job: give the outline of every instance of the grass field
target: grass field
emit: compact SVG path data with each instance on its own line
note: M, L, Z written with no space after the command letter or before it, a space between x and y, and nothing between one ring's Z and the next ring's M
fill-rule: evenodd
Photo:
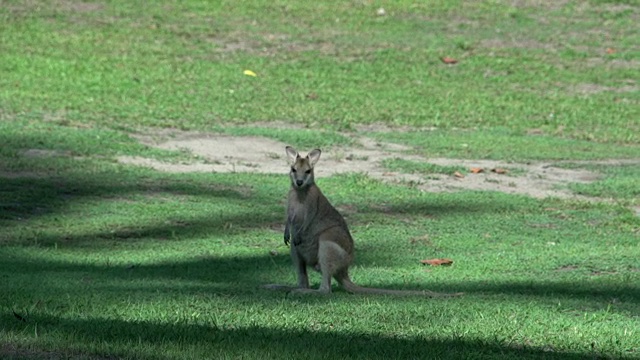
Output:
M0 348L0 359L298 359L531 359L640 358L640 8L636 0L538 1L328 1L315 3L288 1L36 1L0 1ZM585 170L598 175L592 181L563 184L570 197L537 198L495 191L428 192L412 183L390 183L359 172L322 177L318 185L345 216L357 244L352 276L358 285L465 293L462 297L449 300L350 295L336 286L331 297L296 296L260 289L266 283L296 283L282 235L288 179L284 162L281 174L230 172L170 173L122 163L121 156L140 157L173 164L211 162L188 150L162 149L139 140L140 135L164 132L263 137L308 150L358 149L357 137L403 147L399 157L382 161L386 170L423 176L422 182L469 169L434 164L408 157L499 160L514 164L510 176L527 176L517 165L545 161L557 168ZM453 258L452 267L426 267L420 259Z

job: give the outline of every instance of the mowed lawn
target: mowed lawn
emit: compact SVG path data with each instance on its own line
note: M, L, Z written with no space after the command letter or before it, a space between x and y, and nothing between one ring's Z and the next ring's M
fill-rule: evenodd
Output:
M640 3L634 0L540 1L268 1L97 2L0 0L0 358L17 359L299 359L535 359L640 358ZM317 147L348 156L342 149L359 149L356 137L403 145L401 154L431 158L487 159L511 162L514 170L504 176L528 176L518 165L546 161L556 168L587 170L595 174L591 180L557 185L574 197L538 198L492 191L427 192L414 182L392 184L359 172L319 178L319 185L348 221L356 242L352 279L361 286L466 293L455 299L350 295L335 284L332 296L299 296L262 289L261 284L296 282L283 238L285 197L289 186L285 161L281 173L235 172L168 173L119 162L121 156L146 158L173 164L216 163L184 149L158 149L139 139L182 134L259 136L289 144L305 152ZM422 174L421 182L470 170L399 158L381 163L390 171ZM424 266L420 260L449 257L452 266ZM320 277L311 273L312 286L318 286ZM260 151L247 145L246 154Z

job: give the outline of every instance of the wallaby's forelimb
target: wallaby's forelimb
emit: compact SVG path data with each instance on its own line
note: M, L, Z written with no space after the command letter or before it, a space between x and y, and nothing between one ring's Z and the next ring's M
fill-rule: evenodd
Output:
M284 244L288 246L290 242L290 223L291 222L287 221L285 226L284 235Z

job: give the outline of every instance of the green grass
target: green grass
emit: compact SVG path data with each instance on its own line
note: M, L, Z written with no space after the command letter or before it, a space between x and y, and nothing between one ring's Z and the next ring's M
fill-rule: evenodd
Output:
M390 359L394 358L535 359L636 358L640 355L639 218L629 206L638 206L638 167L589 164L576 161L640 157L640 94L638 81L640 4L636 1L572 1L555 3L491 1L297 2L133 2L0 1L0 334L0 358L148 359L229 358ZM425 193L410 187L382 183L363 174L347 174L318 179L323 191L344 214L357 243L352 277L359 285L466 293L462 298L443 300L348 295L336 286L331 297L291 296L258 288L261 284L296 282L282 233L288 178L282 175L194 173L168 174L118 163L118 156L140 156L170 162L193 161L189 152L153 149L134 140L132 132L152 133L160 128L267 137L303 148L356 146L355 135L402 144L422 156L552 162L602 173L603 178L590 184L568 185L579 196L607 198L607 202L533 198L492 192ZM383 164L400 172L447 173L458 170L399 159ZM419 260L444 257L455 260L451 267L424 267ZM444 55L460 60L455 66L441 63ZM249 68L257 77L242 74ZM375 15L382 6L387 15Z
M304 129L293 129L283 124L281 128L277 126L274 128L257 126L245 127L229 126L216 129L220 132L236 136L258 136L270 138L289 144L294 144L301 148L329 148L339 146L353 145L353 139L347 134L342 134L339 132L332 130Z
M635 227L639 224L623 208L536 200L496 194L462 193L456 195L416 194L410 189L387 186L358 175L328 179L320 184L338 205L348 204L358 210L348 218L358 241L358 262L353 277L362 284L398 288L430 288L442 291L466 291L464 298L447 301L348 296L339 290L332 299L284 298L279 294L257 289L258 285L273 281L294 282L280 233L268 228L282 219L282 194L287 182L279 176L225 175L161 176L111 165L108 172L75 177L5 180L3 187L14 185L8 200L20 207L4 209L2 266L6 287L2 296L5 339L37 349L135 356L161 352L171 357L197 357L212 351L234 356L296 356L285 338L293 336L297 345L337 342L337 348L322 356L321 347L310 349L313 358L333 357L344 351L348 357L371 356L419 356L424 350L417 345L426 340L434 354L444 355L451 344L460 355L472 350L488 356L539 356L548 346L563 354L585 351L596 338L603 354L621 355L637 346L634 315L639 294ZM418 259L451 256L455 266L425 272ZM14 310L28 320L25 324L11 317ZM51 197L30 191L35 186ZM273 248L282 254L273 257L268 254ZM252 336L253 346L241 339ZM363 315L353 318L353 310ZM84 334L91 328L91 339Z
M331 2L312 4L245 2L241 5L225 2L206 5L194 2L145 4L144 8L124 2L97 3L85 5L68 2L41 4L7 1L0 11L2 22L0 66L0 105L6 118L26 112L71 123L91 123L125 129L135 125L207 128L215 124L278 120L341 129L360 123L384 123L392 125L435 126L440 128L502 126L519 132L538 128L570 138L629 144L638 144L639 95L635 63L640 55L635 27L640 16L634 4L617 7L604 3L553 5L543 7L487 2L432 2L419 5L408 2L378 4ZM447 66L439 60L444 55L461 60L456 66ZM375 16L378 6L385 6L388 16ZM243 76L244 69L252 69L259 77Z
M463 174L470 170L461 166L445 166L428 163L407 160L400 158L394 158L392 159L387 159L382 162L383 166L391 171L396 171L408 173L418 173L426 175L438 174L451 175L457 172Z
M637 144L622 145L605 144L586 140L566 139L551 135L529 134L507 130L502 127L493 127L488 129L476 130L420 130L405 132L374 132L370 134L374 138L383 141L392 142L411 146L417 153L426 157L445 157L474 159L481 158L511 161L554 160L570 159L575 160L593 160L613 158L628 158L637 159L640 155L640 149Z
M416 161L399 158L394 158L392 159L385 159L380 163L383 167L391 171L396 171L402 173L415 173L429 176L433 175L436 177L439 175L444 175L455 176L456 174L465 175L473 169L462 166L446 166L434 164L422 161ZM527 172L526 170L518 167L506 167L504 175L509 176L526 176ZM482 169L482 171L490 171L493 169Z
M572 190L579 194L595 197L601 197L617 199L637 200L640 199L640 186L638 186L638 181L640 174L640 167L636 164L630 164L626 165L591 165L586 167L603 174L603 179L587 184L571 184ZM584 167L583 164L578 166Z

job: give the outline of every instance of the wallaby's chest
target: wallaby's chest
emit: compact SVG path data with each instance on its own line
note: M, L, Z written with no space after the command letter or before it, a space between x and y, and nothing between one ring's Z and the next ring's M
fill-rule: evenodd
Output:
M290 199L289 204L288 212L289 220L292 224L297 226L299 228L304 227L308 227L313 221L315 214L315 206L309 203L309 199L304 199L308 201L300 201L294 198L295 199Z
M298 198L296 193L291 193L288 206L288 215L292 240L292 250L296 252L304 261L308 266L314 266L317 262L318 240L317 236L319 221L316 217L317 211L315 211L316 207L312 202L310 198Z
M327 205L323 203L324 198L317 188L313 188L306 194L301 194L295 191L290 193L289 206L289 213L288 213L291 235L293 240L298 247L298 250L310 255L317 250L319 235L327 228L332 226L331 218L323 215Z
M301 194L295 190L290 193L288 215L288 220L294 234L298 236L300 241L312 241L324 231L329 228L337 226L342 226L344 222L339 214L322 194L317 187L311 187L307 193Z

